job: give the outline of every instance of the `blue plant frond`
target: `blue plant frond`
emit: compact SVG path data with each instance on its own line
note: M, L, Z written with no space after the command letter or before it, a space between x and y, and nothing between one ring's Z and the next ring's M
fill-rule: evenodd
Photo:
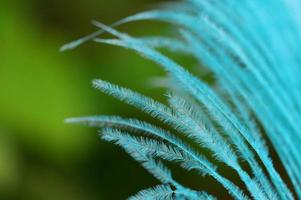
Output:
M97 117L92 117L74 118L68 119L67 122L76 123L81 123L86 124L91 126L102 127L131 128L129 129L142 132L146 134L150 134L166 141L175 146L173 149L166 146L160 149L165 149L165 152L167 149L171 150L169 157L164 151L157 151L161 148L148 148L148 152L155 149L157 150L151 154L159 156L158 155L162 158L172 161L172 157L174 156L174 161L181 162L181 166L189 170L193 169L204 175L207 174L211 176L221 183L224 187L228 189L235 199L245 199L244 194L232 183L228 180L223 177L216 172L216 167L212 164L204 157L200 155L186 144L162 129L159 129L147 123L142 122L137 120L129 119L123 119L119 117L95 116ZM135 138L127 136L127 139L131 138L131 142L126 143L127 145L132 146L138 142L134 143ZM144 147L150 146L151 144L146 145L146 141L143 141L143 145L139 148L140 150ZM121 133L117 133L117 136L122 137ZM111 131L110 136L114 135ZM116 139L116 133L114 137Z
M245 176L240 172L243 171L238 164L238 157L233 151L230 146L224 138L222 138L210 122L207 121L207 125L209 128L205 133L207 137L211 136L211 148L209 147L213 153L217 158L237 171L240 176ZM247 147L237 147L239 153L241 154L240 157L245 159L250 165L254 175L255 175L256 179L265 190L267 194L270 198L275 198L275 192L269 181L263 172L263 171L259 165L255 160L255 159L244 153L240 153L243 149L247 149ZM204 119L204 117L198 116L198 112L197 114L190 105L185 102L185 100L179 97L171 96L169 101L174 109L178 111L181 116L187 116L188 118L185 122L189 124L189 127L194 127L190 122L195 122L196 124L201 123ZM194 138L197 142L202 131L196 131ZM245 177L248 179L250 177Z
M200 147L208 149L215 160L225 164L236 172L246 187L247 191L242 190L218 172L218 168L210 161L173 133L142 121L112 116L97 116L67 119L67 122L79 123L103 129L102 135L103 139L114 142L122 147L164 184L140 192L130 199L215 199L206 193L191 190L181 185L173 179L170 172L160 161L175 162L187 170L194 170L212 177L226 189L234 199L262 199L292 200L295 196L301 200L301 156L300 152L301 136L301 93L300 68L301 24L301 3L297 0L240 1L230 0L221 1L215 0L186 0L163 4L159 9L138 13L118 21L108 26L96 21L91 22L100 30L62 47L62 50L71 49L89 40L123 47L134 51L162 67L171 79L174 88L181 92L168 95L169 106L128 89L100 80L92 81L95 88L137 108L168 125L172 129L191 139ZM152 36L136 38L115 29L119 25L142 20L152 20L166 22L179 30L179 38L172 37ZM159 51L162 48L193 57L201 66L214 74L217 88L212 87L187 71L184 67ZM292 185L292 193L272 162L263 134L271 142L285 169ZM105 31L116 37L112 39L98 38ZM250 167L250 174L242 166L243 161Z
M201 155L200 155L190 147L182 141L167 131L156 127L148 123L133 119L125 119L120 117L100 116L93 116L95 117L72 118L66 121L72 123L78 123L85 124L96 127L105 128L111 127L116 128L123 130L129 130L129 131L141 133L161 139L166 141L175 146L174 148L166 146L162 143L160 145L165 151L169 150L169 154L173 154L169 158L167 153L164 154L162 151L157 151L158 148L148 148L148 150L152 150L153 154L161 153L159 155L164 156L164 160L165 159L172 161L176 161L178 160L182 162L184 161L186 162L193 163L193 162L188 160L193 160L195 164L194 164L194 168L199 169L201 173L206 174L206 169L203 167L205 166L211 170L215 171L216 167L208 161ZM143 143L145 147L148 146L159 145L158 143L154 143L150 140L146 141L141 140L140 142L135 142L135 144L139 144ZM128 141L131 137L132 142L138 139L128 136L127 135ZM117 136L121 137L120 132L117 132ZM113 135L112 131L110 135ZM157 150L154 153L153 150ZM172 159L174 156L174 160Z
M237 106L241 109L240 110L244 116L244 120L239 124L245 124L250 126L249 129L253 131L253 133L243 128L240 130L244 130L246 139L248 140L254 149L259 155L262 160L266 160L266 166L272 166L269 160L267 151L265 146L264 143L260 137L260 133L256 132L256 127L254 127L254 124L250 124L251 122L248 116L246 115L248 115L247 111L242 109L243 104L237 102L236 98L233 93L236 90L233 87L237 86L238 84L234 82L232 88L231 85L231 80L234 80L233 79L229 73L229 75L223 74L221 74L221 80L223 87L227 87L227 91L229 92L231 99L237 103L236 106ZM204 49L197 48L194 52L197 54L198 53L202 53L198 55L203 55L203 62L204 60L204 55L208 54L208 50ZM199 44L199 48L201 44L194 39L190 40L190 44L192 44L195 46ZM279 188L279 191L285 190L289 191L288 190L284 183L279 184L281 185L282 189ZM229 134L230 132L230 137L231 137L235 136L235 132L233 129L232 131L228 131ZM218 119L216 120L220 122L220 124L224 125L228 124L225 122L221 120L223 119ZM214 58L207 63L211 63L211 66L214 66L214 62L210 62L216 60ZM255 173L259 172L258 167L254 167L254 173ZM240 152L246 153L247 151L240 149L239 153ZM271 169L272 172L275 173L275 169ZM230 130L226 126L226 130ZM276 175L272 175L278 177L277 173ZM222 69L222 66L220 66L220 69ZM243 147L244 150L247 147ZM228 75L228 79L226 79L227 77ZM243 139L239 139L240 141ZM250 162L254 163L254 161ZM253 158L251 159L254 160Z
M154 36L152 37L145 37L137 38L140 40L146 45L153 48L166 48L174 52L179 52L183 54L187 54L188 55L192 53L189 48L188 50L187 48L187 44L179 40L179 39L167 37Z
M172 69L165 69L168 71L178 80L187 85L188 87L192 85L196 86L200 86L200 88L183 88L191 92L192 97L193 96L202 103L206 105L209 109L223 126L227 133L232 133L228 135L238 147L241 147L241 151L244 155L251 163L255 163L254 169L258 168L254 157L250 151L244 143L243 136L250 144L254 147L258 146L252 138L248 130L246 130L242 123L239 123L238 119L232 113L230 108L224 103L222 99L209 88L204 84L199 81L187 72L183 70L183 72L181 67L158 52L147 47L143 47L140 41L135 44L136 41L127 35L121 34L115 30L113 30L99 23L98 26L103 28L107 31L123 39L123 41L119 41L120 46L123 46L127 48L132 48L140 53L144 55L149 52L150 58L159 64L164 66L172 67ZM289 195L289 191L283 182L279 187L286 190ZM250 181L245 180L246 185L250 183ZM124 40L129 40L129 42L124 42ZM254 194L258 194L258 192L254 192ZM187 76L185 80L182 79ZM271 191L267 193L272 194ZM242 134L243 138L239 135ZM181 73L182 77L179 77ZM265 158L266 161L269 158ZM179 70L181 72L176 72ZM257 172L258 170L254 171ZM274 176L278 177L277 175Z
M171 200L175 198L173 198L174 192L169 185L159 185L157 186L143 190L139 192L135 195L127 199L130 200Z
M130 200L169 200L177 199L182 200L182 199L201 200L215 200L216 198L204 192L196 192L188 189L186 190L172 190L170 186L166 185L159 185L152 188L150 188L143 190L139 192L135 195L127 199Z
M167 146L165 144L156 142L156 141L149 139L144 139L131 136L129 134L120 132L120 131L112 129L104 129L102 132L102 138L105 140L112 142L112 141L123 147L129 154L142 164L143 167L145 168L159 180L164 184L171 184L176 188L175 195L179 196L181 195L189 197L191 199L199 199L204 197L211 198L211 196L203 192L199 192L188 189L183 186L173 179L170 170L164 166L164 164L159 161L155 161L154 157L161 157L161 158L173 161L176 160L181 160L185 163L186 158L180 153L180 151ZM157 148L159 151L155 152ZM175 157L172 155L176 155Z

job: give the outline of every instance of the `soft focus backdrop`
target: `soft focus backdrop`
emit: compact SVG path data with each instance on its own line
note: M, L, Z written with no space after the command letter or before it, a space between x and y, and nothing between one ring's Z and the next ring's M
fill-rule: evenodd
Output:
M24 200L65 200L122 199L145 187L153 185L157 182L119 148L99 140L96 130L84 127L64 124L63 120L67 117L97 114L120 114L126 116L140 117L141 113L134 109L100 93L91 87L91 79L100 78L136 89L147 94L153 94L158 90L147 87L147 78L163 74L156 66L131 52L117 48L90 42L72 51L62 53L58 51L61 45L96 30L89 21L95 19L108 24L134 13L148 9L161 1L153 0L87 0L83 1L55 0L1 0L0 5L0 147L0 199L7 200L13 199ZM156 25L146 25L146 23L138 23L120 28L137 36L156 29Z

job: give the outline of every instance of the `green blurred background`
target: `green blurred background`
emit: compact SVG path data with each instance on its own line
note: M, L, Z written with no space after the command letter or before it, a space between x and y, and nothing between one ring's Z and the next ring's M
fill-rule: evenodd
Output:
M121 149L100 140L95 129L65 124L63 120L68 117L98 114L119 114L125 116L143 117L139 111L102 94L91 87L91 79L100 78L129 87L148 94L154 94L156 90L147 86L147 79L152 76L162 75L162 71L156 66L131 52L119 48L90 42L74 50L62 53L58 51L61 45L96 30L90 23L91 18L108 24L134 13L151 8L155 4L161 2L154 0L88 0L82 1L56 0L0 0L0 7L0 118L0 199L44 200L123 199L143 188L158 183L126 154ZM137 35L145 33L152 33L156 25L148 25L144 23L137 23L133 25L123 26L121 29Z

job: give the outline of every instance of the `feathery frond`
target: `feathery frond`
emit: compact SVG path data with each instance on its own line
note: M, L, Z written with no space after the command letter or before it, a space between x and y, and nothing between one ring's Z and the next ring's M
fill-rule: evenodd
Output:
M245 0L238 2L231 0L220 1L214 0L183 0L185 1L164 4L157 10L146 11L127 17L108 26L96 21L92 22L99 30L83 38L63 46L62 50L71 49L89 40L123 47L134 51L162 67L166 72L178 91L173 91L171 87L167 105L135 92L98 79L93 81L94 87L105 93L141 110L169 126L171 130L166 130L136 119L129 119L113 116L96 116L66 119L71 123L79 123L100 128L103 139L119 145L160 181L161 185L141 191L129 199L135 200L146 199L216 199L210 194L192 190L175 181L169 169L165 167L164 162L173 162L188 170L194 170L203 175L210 176L223 186L234 199L278 199L282 200L301 199L301 122L301 66L301 56L300 52L301 40L301 4L298 0L261 1L257 0L251 1ZM119 25L140 20L155 20L169 23L178 30L179 37L148 36L136 38L115 29ZM185 68L161 52L161 48L193 57L200 65L214 73L216 88L188 72ZM289 180L284 180L273 163L263 135L271 142L287 173ZM240 188L219 171L216 162L225 164L237 174L246 189ZM97 37L106 32L111 34L114 39L104 39ZM204 157L200 152L205 149L211 154ZM196 145L190 145L189 141L193 141ZM183 134L180 138L176 133ZM287 186L290 181L292 188ZM246 164L250 171L245 169Z

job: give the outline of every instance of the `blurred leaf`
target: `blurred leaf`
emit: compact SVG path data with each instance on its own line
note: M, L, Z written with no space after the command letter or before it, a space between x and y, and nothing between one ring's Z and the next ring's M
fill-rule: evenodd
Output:
M83 150L85 146L85 141L86 135L80 134L80 129L65 125L63 121L67 116L89 110L91 111L95 105L89 97L84 95L87 84L83 84L85 81L85 73L80 68L76 59L72 60L68 59L59 54L56 40L36 30L34 26L28 18L21 12L17 12L7 13L5 20L2 27L2 35L0 77L1 90L0 97L0 120L7 126L12 127L16 130L23 130L17 133L22 134L22 138L39 149L42 154L48 154L53 156L53 158L61 160L66 159L66 153L74 154Z

